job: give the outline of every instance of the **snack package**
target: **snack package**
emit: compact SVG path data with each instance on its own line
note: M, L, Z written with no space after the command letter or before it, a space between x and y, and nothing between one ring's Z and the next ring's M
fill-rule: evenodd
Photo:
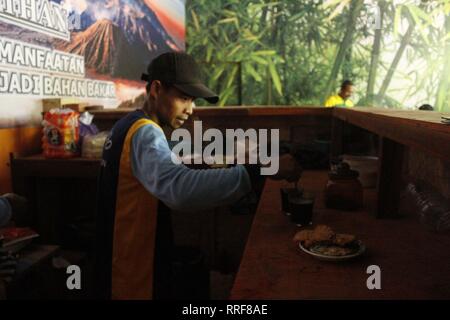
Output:
M79 156L79 148L77 147L79 140L79 122L78 124L79 113L69 109L53 109L45 113L43 123L43 133L42 144L44 156L47 158L69 158Z
M98 159L102 157L103 147L106 140L109 134L109 132L108 131L104 131L94 135L88 135L84 137L82 147L82 157L89 158L96 158Z
M83 143L84 137L88 136L92 136L98 134L99 132L98 128L96 126L93 122L92 119L93 121L94 116L88 112L84 112L80 114L79 121L79 149L82 150Z

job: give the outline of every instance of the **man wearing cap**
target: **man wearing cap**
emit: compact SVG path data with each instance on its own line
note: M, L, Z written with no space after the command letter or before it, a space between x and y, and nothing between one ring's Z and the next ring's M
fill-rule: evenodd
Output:
M99 202L97 225L103 229L98 232L97 251L101 253L97 262L97 280L101 281L100 287L103 291L103 298L124 299L151 299L153 295L155 267L155 245L158 241L157 226L161 217L158 208L159 201L171 209L182 210L201 210L235 203L248 194L252 188L249 173L242 164L229 168L205 170L194 170L172 161L172 153L162 129L164 125L176 129L183 125L193 111L193 102L195 98L203 98L212 103L216 103L219 97L201 82L198 67L193 58L187 54L171 52L160 55L152 61L148 68L148 74L143 75L143 80L147 81L147 96L143 108L132 112L115 124L104 146L102 170L100 181ZM298 179L301 171L292 158L280 158L280 170L276 178L287 178Z

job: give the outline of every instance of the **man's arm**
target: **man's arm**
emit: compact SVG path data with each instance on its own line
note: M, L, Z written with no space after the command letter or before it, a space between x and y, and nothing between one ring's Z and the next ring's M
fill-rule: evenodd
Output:
M197 210L232 204L240 199L251 191L251 184L249 176L244 166L240 165L230 168L198 170L190 169L182 164L175 164L172 160L172 153L163 132L158 127L147 125L139 129L133 137L130 156L133 173L148 191L171 208L179 210Z

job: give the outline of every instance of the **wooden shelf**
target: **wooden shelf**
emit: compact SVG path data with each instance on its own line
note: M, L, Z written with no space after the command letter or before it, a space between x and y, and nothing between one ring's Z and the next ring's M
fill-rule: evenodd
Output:
M78 158L56 159L47 159L42 155L42 154L25 157L19 157L11 159L11 164L15 175L30 177L58 177L89 178L96 179L99 173L101 161L101 159Z

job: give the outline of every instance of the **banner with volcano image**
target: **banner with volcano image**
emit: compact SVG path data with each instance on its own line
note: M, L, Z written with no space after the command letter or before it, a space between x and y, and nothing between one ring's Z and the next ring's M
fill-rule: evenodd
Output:
M117 82L117 91L124 90L124 92L118 92L119 100L131 99L134 93L125 91L129 85L131 91L137 87L142 87L142 83L138 82L142 73L152 59L163 52L172 51L184 51L185 47L184 28L184 1L176 0L146 0L142 1L128 0L74 0L65 2L71 13L81 14L81 24L79 29L72 33L71 41L56 40L54 44L56 48L63 51L85 56L87 76L105 79L112 79Z
M59 89L49 95L56 97L93 97L97 99L96 104L102 104L99 98L107 98L103 104L107 107L115 107L144 93L145 84L139 79L150 61L160 54L169 51L185 51L185 0L0 0L0 95L5 97L18 108L34 99L34 105L39 98L48 96L47 91L53 88ZM38 77L37 70L43 74L65 76L52 83L46 76ZM0 123L6 113L13 116L19 112L5 111L5 105L0 106ZM98 81L97 83L80 84L80 78ZM111 94L113 84L115 93L113 100ZM64 24L64 14L67 18L67 29Z

